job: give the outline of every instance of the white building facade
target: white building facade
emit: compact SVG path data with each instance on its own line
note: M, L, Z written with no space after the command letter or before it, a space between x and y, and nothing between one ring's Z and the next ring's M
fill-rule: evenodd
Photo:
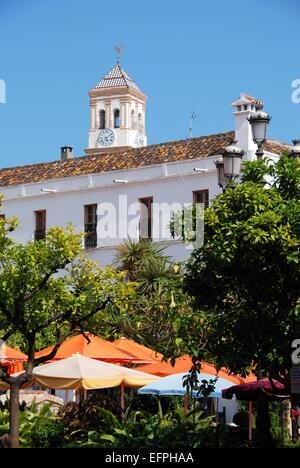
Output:
M207 207L209 203L221 190L218 186L215 161L221 158L222 151L234 140L245 152L245 160L255 158L256 146L253 142L248 118L262 102L243 93L233 104L234 109L235 131L148 146L145 127L146 117L146 97L118 63L89 93L90 99L91 118L88 147L85 156L74 159L72 147L62 148L61 160L16 168L5 168L0 170L0 190L4 197L1 213L7 218L15 216L19 219L19 228L10 235L18 242L25 243L31 240L43 238L49 226L65 226L71 222L77 231L86 233L83 246L90 257L102 265L111 264L114 258L116 246L129 237L133 239L149 238L166 246L166 254L180 261L188 257L192 251L179 240L172 239L169 230L170 214L186 205L198 202ZM265 146L267 156L278 157L287 146L279 142L268 140Z

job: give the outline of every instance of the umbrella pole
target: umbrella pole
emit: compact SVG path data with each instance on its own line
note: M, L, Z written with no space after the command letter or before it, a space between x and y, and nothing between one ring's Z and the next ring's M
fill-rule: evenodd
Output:
M249 401L249 435L248 437L249 441L252 441L252 401Z
M121 399L120 402L123 415L124 415L125 405L125 401L124 388L124 384L122 383L120 387L120 395Z

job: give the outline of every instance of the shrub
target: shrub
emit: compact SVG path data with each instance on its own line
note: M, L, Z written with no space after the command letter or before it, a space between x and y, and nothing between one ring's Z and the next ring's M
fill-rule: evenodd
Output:
M64 430L60 420L50 419L48 420L42 420L36 423L33 427L31 432L30 441L30 446L33 448L59 448L63 445L64 435Z
M72 433L68 439L68 448L82 447L87 448L97 448L101 447L112 448L174 448L199 447L201 443L201 433L208 428L211 423L211 418L203 418L203 413L201 412L186 418L183 415L183 411L175 411L167 413L163 417L159 414L151 415L147 412L137 411L127 414L125 420L121 422L112 414L108 411L102 408L98 408L98 414L101 418L100 424L96 430L82 429Z
M118 428L120 425L119 419L111 412L94 403L93 400L86 400L79 403L69 402L64 408L60 414L62 423L65 429L65 434L70 442L76 440L81 433L89 434L95 431L102 433L108 432L114 427Z
M53 415L51 408L51 404L46 404L40 409L36 404L34 400L32 404L29 409L23 410L20 414L20 447L25 448L31 447L32 443L32 435L35 431L35 427L40 424L45 423L51 421L56 421L57 419L55 415ZM9 429L9 411L5 409L5 410L0 411L0 437L8 433Z

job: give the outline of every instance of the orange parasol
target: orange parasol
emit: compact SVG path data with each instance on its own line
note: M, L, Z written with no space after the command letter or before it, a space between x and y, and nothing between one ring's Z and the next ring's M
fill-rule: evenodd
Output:
M27 361L27 356L17 349L14 349L9 347L4 344L3 343L0 347L0 363L1 365L5 365L15 361L18 362Z
M20 362L14 362L10 363L7 370L7 374L10 375L25 371L24 370L24 367L22 362L18 361Z
M188 356L182 356L177 358L174 366L171 365L170 360L167 362L159 362L152 364L140 366L136 369L142 371L162 377L170 375L184 372L188 373L192 366L192 359ZM231 374L223 368L217 373L215 366L206 362L202 362L201 372L212 375L212 376L217 375L233 382L239 384L251 381L256 380L253 374L244 379L244 378Z
M137 357L135 361L131 361L134 363L154 363L161 362L163 358L163 355L149 348L139 344L132 340L130 340L124 337L122 337L112 343L120 350L129 354Z
M56 355L52 360L54 361L64 359L70 357L78 352L81 356L108 362L136 362L137 357L119 349L112 343L104 340L90 333L84 334L89 338L89 342L83 335L79 335L69 338L62 343ZM44 357L52 352L53 346L51 346L36 353L36 358Z

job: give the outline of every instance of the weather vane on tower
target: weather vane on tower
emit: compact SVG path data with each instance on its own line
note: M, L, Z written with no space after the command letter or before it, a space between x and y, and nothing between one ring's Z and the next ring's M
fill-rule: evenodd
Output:
M118 64L120 59L120 58L122 55L124 49L124 45L122 44L120 44L115 46L115 53L117 61Z

